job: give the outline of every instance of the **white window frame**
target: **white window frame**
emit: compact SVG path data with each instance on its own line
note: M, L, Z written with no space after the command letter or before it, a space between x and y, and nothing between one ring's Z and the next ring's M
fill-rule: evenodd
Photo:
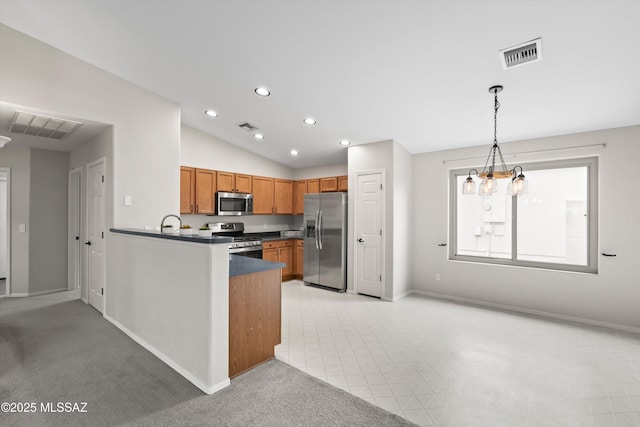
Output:
M524 167L524 173L529 170L558 169L562 168L587 167L587 216L588 220L587 239L587 265L581 265L521 260L517 259L517 215L518 197L513 198L511 223L511 259L496 258L472 255L457 255L457 203L458 197L482 197L478 195L463 195L457 179L460 176L468 176L469 169L459 169L451 170L449 178L450 198L449 233L449 260L535 268L597 274L598 268L598 158L594 157L582 158L527 163ZM530 182L529 186L536 185Z

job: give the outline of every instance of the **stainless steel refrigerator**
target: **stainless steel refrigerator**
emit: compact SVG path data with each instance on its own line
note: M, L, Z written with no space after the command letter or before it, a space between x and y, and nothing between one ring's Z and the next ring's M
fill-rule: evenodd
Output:
M303 279L306 285L316 285L335 289L341 292L346 291L346 250L347 228L347 202L346 193L328 193L306 194L304 200L304 258Z

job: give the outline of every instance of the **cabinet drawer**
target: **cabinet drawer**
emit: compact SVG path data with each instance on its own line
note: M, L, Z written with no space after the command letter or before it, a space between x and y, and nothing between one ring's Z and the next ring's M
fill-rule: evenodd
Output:
M265 242L263 240L263 248L269 249L272 248L276 248L278 247L278 243L277 241L273 241Z
M279 247L293 247L293 240L285 240L283 241L279 241Z
M299 247L303 247L304 245L304 241L302 240L296 240L296 246Z

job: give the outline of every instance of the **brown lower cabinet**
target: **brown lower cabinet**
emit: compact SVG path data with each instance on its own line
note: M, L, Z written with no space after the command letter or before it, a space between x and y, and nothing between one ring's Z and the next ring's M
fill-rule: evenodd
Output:
M288 240L274 241L263 242L263 259L275 262L285 263L287 265L282 268L282 281L287 281L295 278L295 263L294 242L293 238Z
M229 282L229 377L234 377L274 357L275 353L274 347L281 343L281 274L279 268L266 271L230 277Z

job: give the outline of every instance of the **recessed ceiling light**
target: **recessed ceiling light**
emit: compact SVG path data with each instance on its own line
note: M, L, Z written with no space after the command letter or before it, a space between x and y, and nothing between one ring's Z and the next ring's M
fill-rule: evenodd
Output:
M304 123L308 125L314 125L316 124L316 120L310 117L304 119Z
M259 95L259 96L266 97L270 95L270 91L267 88L263 87L259 87L255 89L255 93Z
M350 142L347 140L341 140L340 143L342 146L346 146L350 145Z
M264 136L262 134L258 133L256 133L255 135L254 133L254 138L255 138L259 140L265 139L264 138Z
M218 117L218 113L216 111L212 110L206 110L205 113L207 116L212 117Z
M290 152L290 154L293 156L298 156L299 154L299 152L297 150L293 149Z

